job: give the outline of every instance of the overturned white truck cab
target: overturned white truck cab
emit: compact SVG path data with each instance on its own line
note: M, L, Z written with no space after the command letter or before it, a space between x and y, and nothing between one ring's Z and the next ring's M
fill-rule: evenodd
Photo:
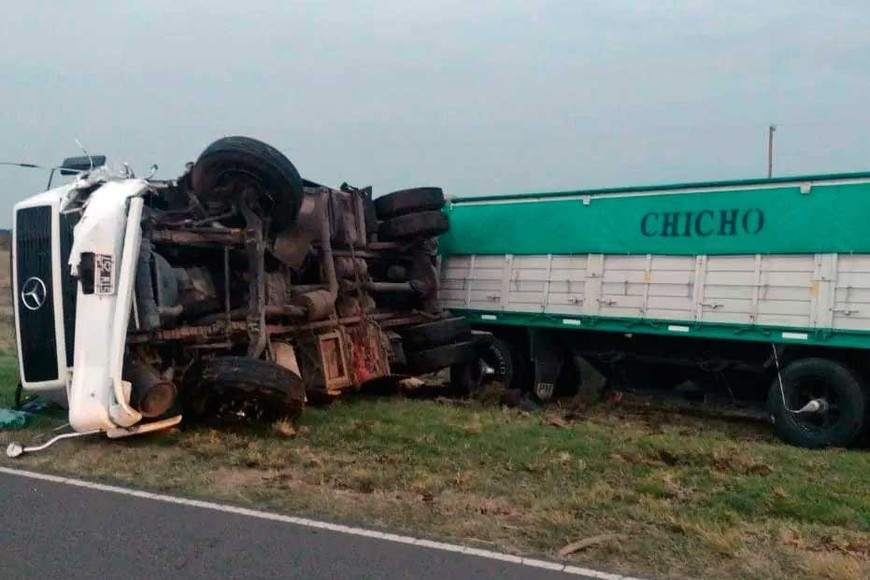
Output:
M376 379L474 364L478 348L489 335L472 331L464 319L451 316L438 306L437 237L448 229L443 192L434 186L403 190L372 199L371 188L330 188L301 178L291 161L273 147L246 137L226 137L211 144L177 180L136 179L128 169L113 174L103 166L82 171L71 184L49 190L17 204L14 210L12 267L21 388L68 402L70 426L77 432L105 432L112 438L168 427L185 419L232 418L279 418L298 414L308 399L327 399Z

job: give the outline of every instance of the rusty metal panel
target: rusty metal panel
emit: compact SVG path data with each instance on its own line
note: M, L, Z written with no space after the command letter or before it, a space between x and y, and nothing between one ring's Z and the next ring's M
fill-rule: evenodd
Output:
M370 322L364 322L354 326L347 327L345 335L347 339L346 344L348 348L350 361L351 377L353 384L358 385L390 374L389 360L390 354L389 340L377 324Z

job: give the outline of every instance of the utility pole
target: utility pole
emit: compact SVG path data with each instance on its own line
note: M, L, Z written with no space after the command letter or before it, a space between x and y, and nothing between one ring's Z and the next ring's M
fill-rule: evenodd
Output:
M768 178L772 178L773 160L773 146L774 134L776 130L776 125L772 124L769 125L768 138Z

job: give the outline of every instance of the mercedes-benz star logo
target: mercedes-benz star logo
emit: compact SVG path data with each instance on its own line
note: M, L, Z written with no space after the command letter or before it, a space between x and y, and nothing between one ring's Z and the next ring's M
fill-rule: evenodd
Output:
M24 282L20 295L22 303L28 310L35 311L41 308L46 301L47 293L47 289L43 280L37 277L31 277Z

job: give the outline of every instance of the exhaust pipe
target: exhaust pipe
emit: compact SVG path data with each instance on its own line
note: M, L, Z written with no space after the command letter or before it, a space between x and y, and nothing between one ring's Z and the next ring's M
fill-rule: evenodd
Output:
M131 404L143 417L152 418L158 417L168 412L175 402L178 394L177 388L173 382L163 377L156 368L149 364L132 363L127 370L125 379L132 384Z

